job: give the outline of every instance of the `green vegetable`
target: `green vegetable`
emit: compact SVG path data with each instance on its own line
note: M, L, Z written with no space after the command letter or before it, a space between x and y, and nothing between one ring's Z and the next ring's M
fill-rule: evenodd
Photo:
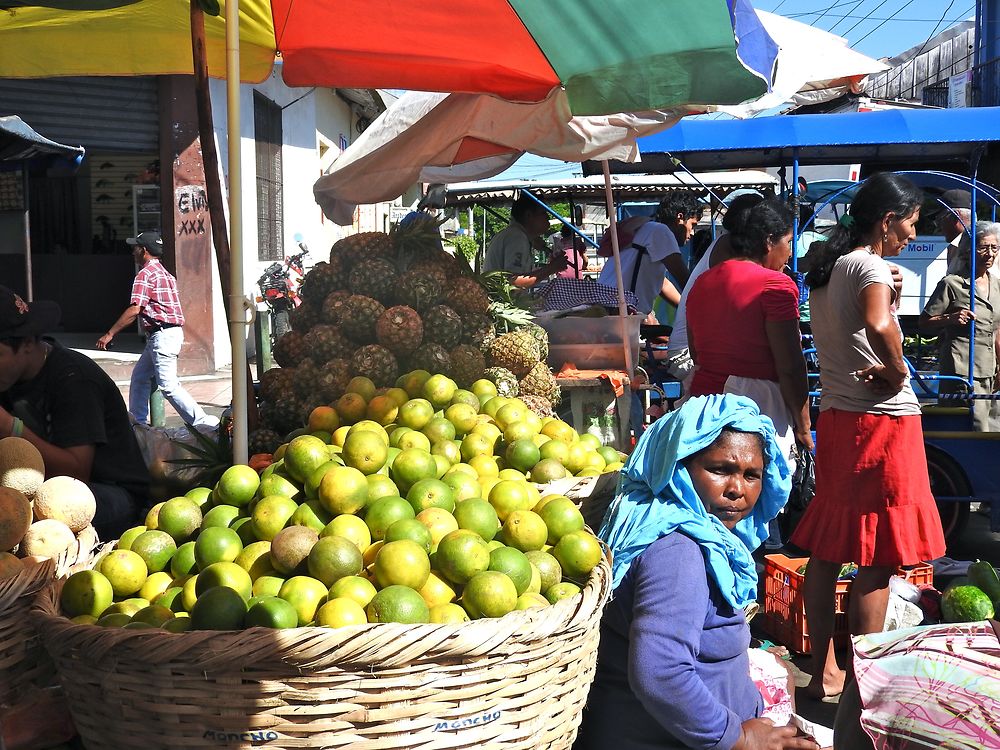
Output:
M972 584L976 586L986 594L994 605L994 608L1000 607L1000 578L997 573L989 562L978 560L971 565L968 571L968 575Z
M975 586L969 585L951 588L942 596L941 607L945 622L976 622L992 618L996 612L989 598L982 590Z

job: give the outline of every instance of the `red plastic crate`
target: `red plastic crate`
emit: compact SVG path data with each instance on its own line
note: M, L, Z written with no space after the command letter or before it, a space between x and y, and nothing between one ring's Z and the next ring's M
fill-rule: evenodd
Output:
M804 576L796 571L810 558L789 558L783 554L765 555L765 594L761 618L764 630L777 642L796 652L804 654L810 653L810 643L808 626L806 621L804 599L802 593ZM839 580L836 587L835 615L833 633L835 644L839 647L846 645L848 641L847 610L851 580ZM930 564L922 563L909 569L900 568L897 574L915 585L933 584L933 568Z

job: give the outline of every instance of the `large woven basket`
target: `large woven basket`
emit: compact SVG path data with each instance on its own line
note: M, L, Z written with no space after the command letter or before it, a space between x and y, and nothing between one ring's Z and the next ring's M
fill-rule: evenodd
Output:
M380 624L342 628L252 629L240 632L193 631L181 634L75 625L58 614L59 580L38 595L34 619L55 662L76 724L88 750L142 748L338 748L391 750L397 748L569 748L575 737L596 664L600 616L610 590L610 566L603 560L580 595L548 607L455 625L414 625Z
M620 476L620 470L589 477L571 477L536 486L542 494L561 494L575 501L579 507L587 525L593 529L600 529L603 518L614 497Z
M33 564L26 563L24 569L15 576L0 581L0 703L10 702L25 688L32 684L41 686L52 683L55 670L28 615L34 596L57 575L62 575L79 562L88 562L92 551L78 541L57 559L41 560Z

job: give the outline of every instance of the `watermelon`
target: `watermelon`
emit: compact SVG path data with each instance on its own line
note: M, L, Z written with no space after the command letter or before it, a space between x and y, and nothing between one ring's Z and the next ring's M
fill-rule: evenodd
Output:
M978 587L971 585L963 585L951 588L943 595L941 605L944 621L953 623L958 622L975 622L993 618L995 613L993 605L988 596Z
M996 571L989 562L978 560L969 567L968 575L971 583L983 591L990 599L994 605L994 608L1000 607L1000 580Z

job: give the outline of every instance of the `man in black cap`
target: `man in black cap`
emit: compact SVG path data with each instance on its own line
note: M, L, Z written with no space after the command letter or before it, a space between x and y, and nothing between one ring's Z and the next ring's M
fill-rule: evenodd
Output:
M102 539L112 539L137 522L148 498L149 476L120 393L111 378L88 357L41 336L57 327L62 313L54 302L26 302L11 290L0 285L0 437L19 436L31 442L42 454L47 477L67 475L88 483L98 502L94 525Z
M139 318L146 337L146 345L132 372L129 394L129 412L138 424L147 424L149 416L149 399L154 383L187 425L210 430L216 429L219 424L218 418L207 414L181 384L177 374L177 364L183 341L183 326L185 321L175 279L162 265L163 243L159 233L150 231L126 240L134 249L134 257L140 268L133 283L130 304L107 333L98 340L97 348L106 350L114 336Z
M949 245L947 253L947 274L958 274L961 270L961 257L967 257L971 247L971 191L953 189L943 192L940 200L944 205L937 217L937 227Z

